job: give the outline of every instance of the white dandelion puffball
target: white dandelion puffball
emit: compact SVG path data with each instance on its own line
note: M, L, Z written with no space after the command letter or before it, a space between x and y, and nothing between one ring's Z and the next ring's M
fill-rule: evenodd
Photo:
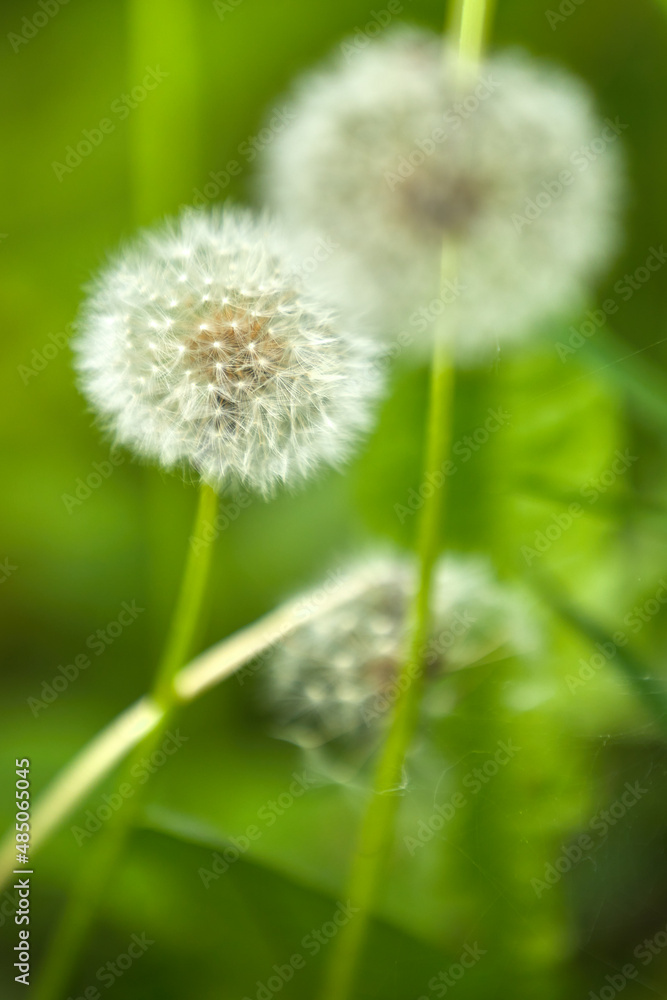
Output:
M361 51L348 44L331 68L308 75L298 86L289 111L291 121L265 150L264 181L270 203L292 224L316 228L331 235L353 259L347 283L357 297L363 284L375 291L371 306L385 323L408 323L417 347L440 322L460 361L468 364L501 343L516 341L550 316L580 304L591 281L599 274L616 242L616 215L620 190L619 148L623 122L597 121L586 86L563 71L549 68L519 52L488 58L473 81L459 91L457 57L452 49L443 57L442 40L430 33L405 28L390 32ZM457 261L456 271L443 282L440 273L443 244L450 247ZM337 255L336 264L345 267L345 253Z
M343 575L347 582L360 573L367 584L359 595L318 616L315 612L309 620L277 646L269 659L263 694L265 702L278 723L278 734L308 749L342 737L352 741L372 735L387 717L397 691L396 683L406 652L408 617L417 574L411 561L398 558L376 558L360 565ZM488 657L528 651L535 643L535 634L521 597L513 590L497 582L484 559L443 557L436 568L431 635L422 652L427 675L434 677L469 666Z
M177 220L143 234L111 262L95 281L82 312L75 349L82 388L89 401L117 442L168 468L190 465L215 489L237 483L268 496L278 484L298 482L324 464L338 465L347 458L360 432L369 427L371 408L379 389L375 349L366 338L339 322L336 312L315 293L298 257L274 223L241 210L223 210L210 213L188 211Z

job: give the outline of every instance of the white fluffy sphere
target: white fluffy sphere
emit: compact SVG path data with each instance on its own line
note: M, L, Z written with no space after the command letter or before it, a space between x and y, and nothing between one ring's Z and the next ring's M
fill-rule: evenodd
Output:
M360 576L365 584L361 594L320 615L316 614L275 648L268 663L264 695L268 708L278 720L280 735L308 749L342 738L353 742L371 739L388 717L398 690L396 682L407 651L409 613L417 576L413 562L396 557L371 559L342 575L346 583ZM436 567L430 635L422 654L428 677L432 679L492 657L511 655L533 649L537 633L520 592L497 581L488 563L479 558L442 557Z
M407 322L417 345L441 322L461 362L470 362L502 343L518 340L551 315L578 306L615 246L619 185L620 124L598 121L586 86L563 71L549 68L520 52L491 57L481 67L478 78L461 93L457 91L457 59L452 51L443 60L442 41L431 33L398 28L360 50L350 41L331 67L303 78L289 108L292 121L266 149L264 177L269 200L293 225L316 228L331 235L353 259L349 268L342 252L336 260L357 303L363 286L372 291L371 307L391 333ZM459 265L443 289L439 283L442 241L453 249Z
M177 220L143 233L105 268L92 285L80 319L75 348L82 389L115 441L168 468L190 465L216 489L237 482L268 496L278 484L298 482L324 464L338 465L348 457L359 433L368 428L379 386L374 349L362 335L344 325L316 291L287 240L271 221L237 210L186 213Z

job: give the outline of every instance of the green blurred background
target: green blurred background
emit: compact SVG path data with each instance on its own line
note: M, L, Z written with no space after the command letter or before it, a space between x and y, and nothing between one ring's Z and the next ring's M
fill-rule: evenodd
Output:
M81 504L66 500L110 455L74 384L67 338L90 273L139 225L177 211L233 160L243 167L219 196L256 204L254 165L242 151L294 78L385 7L362 0L243 0L235 3L70 1L23 43L15 38L42 7L6 0L2 13L3 145L0 226L4 488L0 497L4 667L1 717L0 821L10 823L15 757L30 757L36 793L91 736L147 688L175 595L195 504L194 488L127 457ZM413 857L399 844L366 959L358 997L402 1000L439 995L428 982L458 958L465 943L478 941L488 954L453 990L457 997L589 997L630 961L640 968L639 979L623 983L625 996L667 995L667 947L643 966L633 950L667 926L666 748L659 728L611 663L573 693L566 682L594 646L534 599L534 612L548 629L548 652L537 667L513 664L462 688L458 719L430 723L401 822L408 833L498 739L512 737L526 749L513 770ZM363 797L358 788L323 784L302 797L221 877L205 890L198 871L230 837L238 837L305 766L295 748L271 739L253 685L229 682L184 711L178 722L188 741L150 784L144 818L105 903L68 996L80 996L103 964L125 950L133 932L156 942L113 986L117 998L256 998L259 986L335 911ZM613 633L633 607L653 598L666 571L667 301L665 274L658 272L578 352L562 361L555 348L582 315L546 331L538 347L461 377L457 388L456 437L480 427L490 407L503 406L512 419L453 479L446 535L456 550L489 553L502 577L524 577L529 567L521 551L574 501L585 513L535 563ZM295 591L326 576L364 547L412 544L414 518L400 522L395 510L419 484L427 373L398 363L375 432L345 474L327 474L300 493L250 505L218 541L204 647L252 620ZM498 0L493 47L518 46L567 66L590 83L603 115L623 120L628 179L624 244L590 307L616 296L614 283L640 266L667 234L667 9L654 0L585 0L552 26L557 2ZM83 855L68 826L37 856L32 901L33 971ZM530 884L632 782L648 790L582 862L539 898ZM27 702L132 600L144 611L51 706L35 715ZM661 608L631 639L657 683L663 678L667 616ZM106 116L115 127L75 168L58 179L52 165ZM16 928L1 906L0 997L20 996L11 968ZM157 64L170 75L123 119L110 109ZM581 489L610 468L617 448L638 458L594 503L582 499ZM323 968L324 948L281 990L286 997L312 997ZM405 0L400 18L440 28L445 12L436 0ZM101 788L71 821L100 804Z

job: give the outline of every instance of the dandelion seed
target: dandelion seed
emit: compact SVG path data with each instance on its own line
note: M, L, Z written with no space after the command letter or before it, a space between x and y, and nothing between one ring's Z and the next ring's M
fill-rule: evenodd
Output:
M293 120L265 151L265 186L270 201L294 226L318 228L340 243L342 250L330 259L357 304L365 286L373 291L370 307L387 325L408 322L417 342L426 343L441 314L460 362L471 362L501 342L517 341L548 316L578 305L615 246L619 186L618 127L597 121L586 86L571 76L515 52L488 59L465 94L457 94L455 53L443 60L440 39L428 33L403 28L387 34L351 59L306 77L297 89L290 112ZM443 240L456 249L459 279L443 294L440 284L440 257Z
M168 468L189 464L216 489L237 482L268 496L279 483L295 484L326 464L337 466L348 458L359 434L368 428L380 385L372 362L376 351L359 331L338 322L334 310L298 275L293 250L273 223L238 210L209 213L190 212L158 230L146 232L114 260L93 284L81 316L75 348L82 389L115 441ZM292 387L287 397L283 380L289 379ZM169 324L162 320L169 309Z

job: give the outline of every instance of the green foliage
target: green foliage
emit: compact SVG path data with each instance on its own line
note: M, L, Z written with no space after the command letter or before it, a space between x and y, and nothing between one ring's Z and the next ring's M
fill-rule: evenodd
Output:
M665 575L666 528L667 352L664 276L658 275L620 308L615 320L562 360L557 351L585 317L549 329L532 350L462 375L457 386L454 439L461 446L444 524L452 549L489 554L502 577L548 576L586 616L568 622L532 596L549 641L535 661L485 664L451 680L452 715L424 719L402 805L391 874L376 914L358 996L367 1000L436 996L428 981L457 962L466 941L488 952L456 988L456 997L568 998L600 990L642 942L662 930L667 867L664 828L664 748L660 729L612 662L573 689L571 679L609 637L588 626L591 620L628 633L645 689L663 688L667 616L663 610L637 618ZM138 55L127 56L127 12L121 3L67 4L15 52L8 38L38 9L12 0L2 11L5 147L0 248L5 277L0 298L5 372L1 434L6 479L0 502L4 556L16 568L0 586L6 654L1 715L0 819L10 824L14 757L31 757L37 793L91 736L148 687L175 595L195 502L193 487L124 459L97 489L80 487L110 454L77 393L62 333L69 333L87 276L136 225L177 209L234 160L243 168L215 196L257 201L253 164L241 150L294 77L372 17L363 0L318 5L302 0L243 0L221 16L204 0L190 5L198 47L199 125L190 129L176 112L163 167L178 163L177 176L149 194L133 173L133 136L150 118L150 97L59 182L52 168L133 84ZM295 773L317 773L315 763L270 736L254 684L241 686L232 679L175 720L189 741L150 782L140 825L95 926L70 995L79 996L103 964L123 952L134 932L156 941L114 986L118 998L249 997L297 952L306 955L304 936L330 921L342 897L345 872L366 793L365 769L346 787L319 781L299 797L289 792ZM427 373L401 357L374 436L345 475L329 473L298 495L255 503L220 534L203 648L248 623L306 584L315 583L362 549L412 546L416 523L408 498L419 495ZM498 5L495 39L563 62L590 82L605 114L625 120L629 185L625 246L590 306L615 296L614 283L638 266L667 230L667 200L664 195L667 3L587 0L554 27L535 0L506 0ZM67 827L43 851L34 875L34 969L85 851ZM595 818L623 795L625 783L646 782L646 796L596 844L594 852L539 897L531 886ZM146 609L55 701L35 716L27 704L117 615L123 600ZM465 777L510 737L523 749L477 796ZM405 841L451 797L467 787L469 801L447 825L411 853ZM667 989L667 951L656 955L624 989L627 1000ZM327 954L323 946L284 987L284 997L313 998ZM206 889L199 873L255 825L262 834ZM2 924L2 997L22 996L8 972L16 927L7 919ZM443 12L436 0L407 0L401 17L440 27ZM71 818L79 826L116 789L114 775ZM487 422L490 410L510 414L475 450L464 442ZM168 112L183 66L176 61L169 89L154 93L160 113ZM179 42L162 24L153 55ZM541 552L539 539L569 516L571 522ZM636 457L606 486L618 452ZM294 798L280 816L269 804L284 795Z

